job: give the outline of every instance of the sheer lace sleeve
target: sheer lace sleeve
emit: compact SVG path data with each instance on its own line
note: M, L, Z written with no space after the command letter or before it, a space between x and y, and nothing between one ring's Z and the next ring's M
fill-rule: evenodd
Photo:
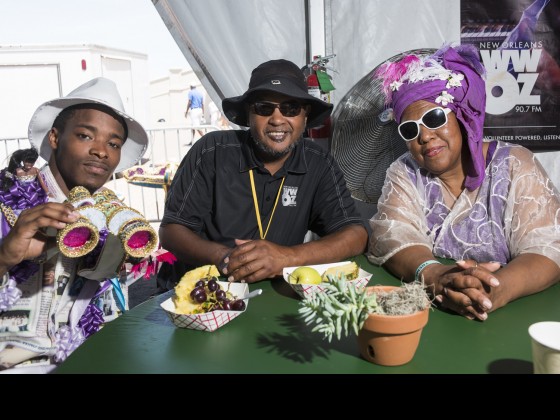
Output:
M539 162L529 150L519 147L512 148L510 165L512 177L510 193L505 218L509 223L509 227L506 223L506 232L510 230L509 245L512 258L518 255L526 253L534 253L546 256L560 265L560 195Z
M447 205L443 199L441 186L437 178L418 168L411 158L404 157L395 162L388 170L377 213L370 222L372 229L368 257L372 263L382 264L400 250L413 245L425 245L437 256L455 259L473 258L478 261L496 261L505 264L522 253L535 253L549 258L560 265L560 195L538 161L529 150L517 145L499 143L493 158L487 167L485 181L476 191L464 190L455 203Z
M370 239L368 258L372 263L381 265L400 250L415 245L422 245L432 249L433 240L429 237L426 222L426 218L423 212L425 197L416 188L411 179L415 178L410 176L410 170L405 164L403 160L399 159L390 166L387 173L381 196L378 202L378 211L370 221L372 232Z

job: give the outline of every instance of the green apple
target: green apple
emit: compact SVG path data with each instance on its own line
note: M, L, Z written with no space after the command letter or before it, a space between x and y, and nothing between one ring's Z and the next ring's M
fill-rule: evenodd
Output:
M322 282L322 278L318 271L311 267L303 266L294 270L289 276L289 282L293 284L318 284Z

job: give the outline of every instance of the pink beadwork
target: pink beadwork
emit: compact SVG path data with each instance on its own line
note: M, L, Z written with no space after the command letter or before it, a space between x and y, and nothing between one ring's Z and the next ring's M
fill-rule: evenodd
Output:
M151 239L151 233L147 231L138 231L131 236L127 243L128 246L133 249L137 249L145 247L150 241Z
M73 229L65 235L63 241L64 245L70 248L77 248L83 246L90 239L91 235L90 229L86 227L78 227Z

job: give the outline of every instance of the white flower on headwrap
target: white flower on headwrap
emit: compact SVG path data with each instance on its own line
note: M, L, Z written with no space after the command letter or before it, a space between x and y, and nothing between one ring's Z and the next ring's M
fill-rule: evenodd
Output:
M391 83L390 86L391 91L398 91L398 90L403 83L399 81L395 81Z
M461 82L464 78L464 75L460 73L452 73L449 78L446 87L448 89L452 87L459 87L462 85Z
M442 91L441 95L436 98L435 101L437 104L441 103L441 105L446 106L450 103L453 103L454 97L446 91Z

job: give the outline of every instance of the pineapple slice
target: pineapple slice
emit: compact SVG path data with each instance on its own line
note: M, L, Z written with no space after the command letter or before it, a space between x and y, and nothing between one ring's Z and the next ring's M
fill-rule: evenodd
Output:
M199 267L187 272L181 279L175 288L175 296L173 296L173 302L175 305L175 312L181 314L191 314L199 312L202 306L202 303L195 302L190 296L191 291L194 289L196 283L201 279L211 277L219 277L220 273L215 265L208 265Z
M357 278L359 273L359 267L356 262L351 262L346 264L329 268L322 274L322 278L323 282L327 281L329 275L336 277L340 277L341 275L345 275L345 280L349 281L353 280Z

